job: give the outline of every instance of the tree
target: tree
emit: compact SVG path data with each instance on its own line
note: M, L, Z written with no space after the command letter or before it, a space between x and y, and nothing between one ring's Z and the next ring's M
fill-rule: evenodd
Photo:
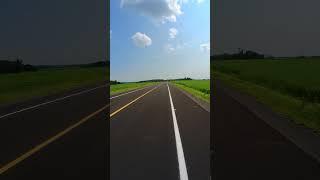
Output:
M16 68L15 67L16 72L20 72L23 71L23 60L21 58L17 58L16 60L16 64L15 66Z

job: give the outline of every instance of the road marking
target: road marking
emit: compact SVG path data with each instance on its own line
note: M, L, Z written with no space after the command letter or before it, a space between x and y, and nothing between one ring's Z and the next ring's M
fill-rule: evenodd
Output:
M172 99L170 89L168 84L167 84L169 96L171 107L172 114L174 127L174 131L175 135L176 145L178 160L179 168L180 180L188 180L188 175L186 165L183 148L182 145L179 129L177 122L175 111L175 110Z
M124 93L116 96L110 97L110 99L112 99L125 95L138 91L148 88L150 86L145 87L140 89L138 89Z
M108 104L91 114L85 117L76 123L65 129L59 133L36 146L27 152L23 154L16 159L1 167L0 170L0 175L4 173L9 169L17 165L17 164L31 156L54 141L60 138L75 128L79 126L87 121L91 118L98 114L104 110L110 105Z
M138 100L152 91L160 86L161 85L157 86L143 94L127 104L120 108L114 112L110 114L110 118L116 114L130 105Z
M42 106L52 103L59 101L75 96L90 92L91 91L107 86L105 85L101 85L103 86L99 86L91 89L86 90L76 93L63 97L50 101L46 102L40 104L25 108L9 113L4 115L0 116L0 119L6 117L22 112L32 109Z

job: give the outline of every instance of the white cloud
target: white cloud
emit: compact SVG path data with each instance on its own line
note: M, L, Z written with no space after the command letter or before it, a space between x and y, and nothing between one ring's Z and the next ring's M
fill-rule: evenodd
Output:
M157 22L160 22L165 23L166 21L175 22L176 22L176 18L183 13L181 10L181 4L186 2L185 1L187 0L121 0L121 2L120 6L123 8L131 8L136 10L143 15L151 18Z
M152 43L152 42L151 38L147 36L147 35L143 33L138 32L134 34L131 38L136 46L139 47L143 48L144 47L150 46Z
M173 53L186 48L190 47L190 44L186 43L178 43L174 45L169 43L170 44L166 44L164 47L165 51L168 53Z
M175 28L170 28L169 31L169 37L172 39L174 39L178 33L178 30Z
M173 53L176 49L174 48L172 44L169 44L165 45L165 51L169 53Z
M206 43L200 44L200 50L204 52L210 52L210 42Z

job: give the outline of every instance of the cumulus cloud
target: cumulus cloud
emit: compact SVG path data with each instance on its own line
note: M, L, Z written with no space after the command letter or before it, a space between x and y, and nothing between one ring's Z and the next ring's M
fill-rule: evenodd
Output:
M170 28L169 31L169 37L172 39L174 39L178 33L178 30L175 28Z
M153 43L152 42L151 38L147 36L147 35L143 33L138 32L134 34L131 38L132 39L134 44L138 47L142 47L141 48L149 46Z
M172 44L169 44L165 45L165 51L169 53L173 53L176 49L174 48Z
M189 45L191 44L185 43L178 43L174 45L169 43L165 45L164 48L167 53L173 53L186 48L191 46Z
M143 15L151 18L157 22L161 22L164 23L168 21L172 22L176 22L177 16L181 15L183 13L181 10L181 5L186 1L184 0L121 0L121 5L120 3L121 8L129 8L134 9Z
M210 52L210 42L206 43L200 44L200 50L203 52Z

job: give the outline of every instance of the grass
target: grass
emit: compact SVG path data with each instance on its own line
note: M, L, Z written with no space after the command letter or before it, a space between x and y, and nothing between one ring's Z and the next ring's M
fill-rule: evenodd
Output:
M320 70L320 60L314 59L294 59L290 60L251 60L219 61L213 63L213 77L223 81L226 85L230 86L255 97L258 101L271 107L274 111L290 117L295 123L300 124L320 132L320 77Z
M111 85L110 89L111 95L113 95L119 93L130 91L136 89L141 88L152 85L156 84L157 82L134 82L130 83L125 83L113 85Z
M240 79L248 81L266 87L277 90L282 93L290 95L309 102L315 102L320 103L320 77L320 70L320 60L314 59L309 60L305 59L296 59L292 60L264 60L244 61L246 60L238 61L228 61L215 62L213 68L215 68L220 72L232 75Z
M99 82L106 81L108 76L107 69L103 67L97 68L75 68L53 69L40 70L35 72L26 72L14 74L4 74L0 75L0 104L12 103L17 102L23 101L31 98L36 97L48 95L60 92L66 90L79 87L81 86L95 84Z
M209 103L210 103L210 80L176 80L178 81L173 81L173 82L176 86L181 88L195 96Z

